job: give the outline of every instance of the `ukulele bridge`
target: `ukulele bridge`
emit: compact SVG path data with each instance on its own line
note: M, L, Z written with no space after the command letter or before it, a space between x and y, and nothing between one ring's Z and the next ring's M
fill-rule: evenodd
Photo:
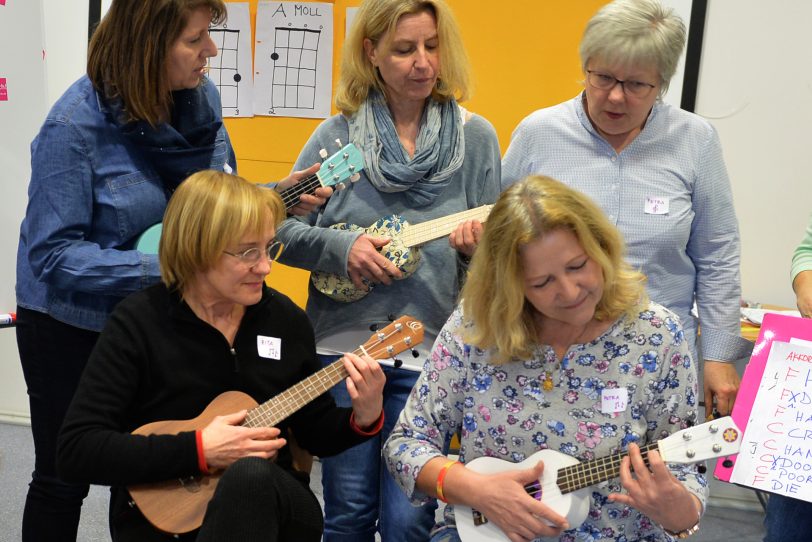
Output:
M178 478L178 481L182 487L191 493L196 493L200 491L201 487L199 478L195 476L190 476L183 478Z

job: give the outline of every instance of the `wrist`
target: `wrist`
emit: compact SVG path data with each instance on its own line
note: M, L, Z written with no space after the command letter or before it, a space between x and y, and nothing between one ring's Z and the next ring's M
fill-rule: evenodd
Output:
M699 529L700 525L699 517L695 524L689 528L678 531L672 531L663 527L664 532L670 536L679 539L684 539L689 537L696 533Z
M436 480L435 488L438 499L445 503L449 503L445 494L445 487L444 487L448 472L457 465L461 465L463 464L456 460L449 460L441 467Z
M702 514L702 506L694 495L691 496L692 502L692 507L696 520L692 525L684 528L667 528L661 525L665 533L677 539L684 539L689 537L698 531ZM687 517L687 513L682 517Z
M373 436L380 432L383 426L384 420L384 413L381 409L381 413L375 421L367 426L361 425L357 422L355 412L352 413L350 417L350 425L353 431L362 436Z

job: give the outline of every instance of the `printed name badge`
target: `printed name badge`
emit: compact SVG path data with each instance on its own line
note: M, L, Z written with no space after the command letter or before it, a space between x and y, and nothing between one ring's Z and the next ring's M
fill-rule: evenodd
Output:
M663 215L668 214L669 210L669 199L664 197L647 196L646 198L644 211L646 214Z
M277 360L281 359L281 338L261 336L257 335L257 350L260 357Z
M628 391L626 387L613 389L604 388L601 393L601 412L605 414L615 414L626 410L628 402Z

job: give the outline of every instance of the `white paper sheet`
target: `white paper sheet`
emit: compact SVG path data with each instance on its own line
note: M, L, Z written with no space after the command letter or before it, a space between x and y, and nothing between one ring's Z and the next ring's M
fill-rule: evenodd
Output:
M326 118L331 114L333 46L333 4L314 2L259 2L257 12L255 57L255 115L318 118Z
M770 353L745 432L742 445L731 478L731 482L812 502L812 348L806 340L799 344L774 341Z
M218 48L218 55L209 61L209 77L217 86L221 97L223 117L253 117L253 74L251 52L252 36L248 2L240 3L227 3L228 17L226 22L210 29L210 34Z

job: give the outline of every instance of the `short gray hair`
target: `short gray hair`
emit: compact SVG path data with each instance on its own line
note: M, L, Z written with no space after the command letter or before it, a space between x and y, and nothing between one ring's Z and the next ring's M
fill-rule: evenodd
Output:
M673 9L665 7L657 0L615 0L599 10L588 22L581 41L579 51L584 72L588 61L594 57L611 64L626 65L654 65L659 72L661 88L659 96L664 95L675 72L686 41L686 30L683 22Z

